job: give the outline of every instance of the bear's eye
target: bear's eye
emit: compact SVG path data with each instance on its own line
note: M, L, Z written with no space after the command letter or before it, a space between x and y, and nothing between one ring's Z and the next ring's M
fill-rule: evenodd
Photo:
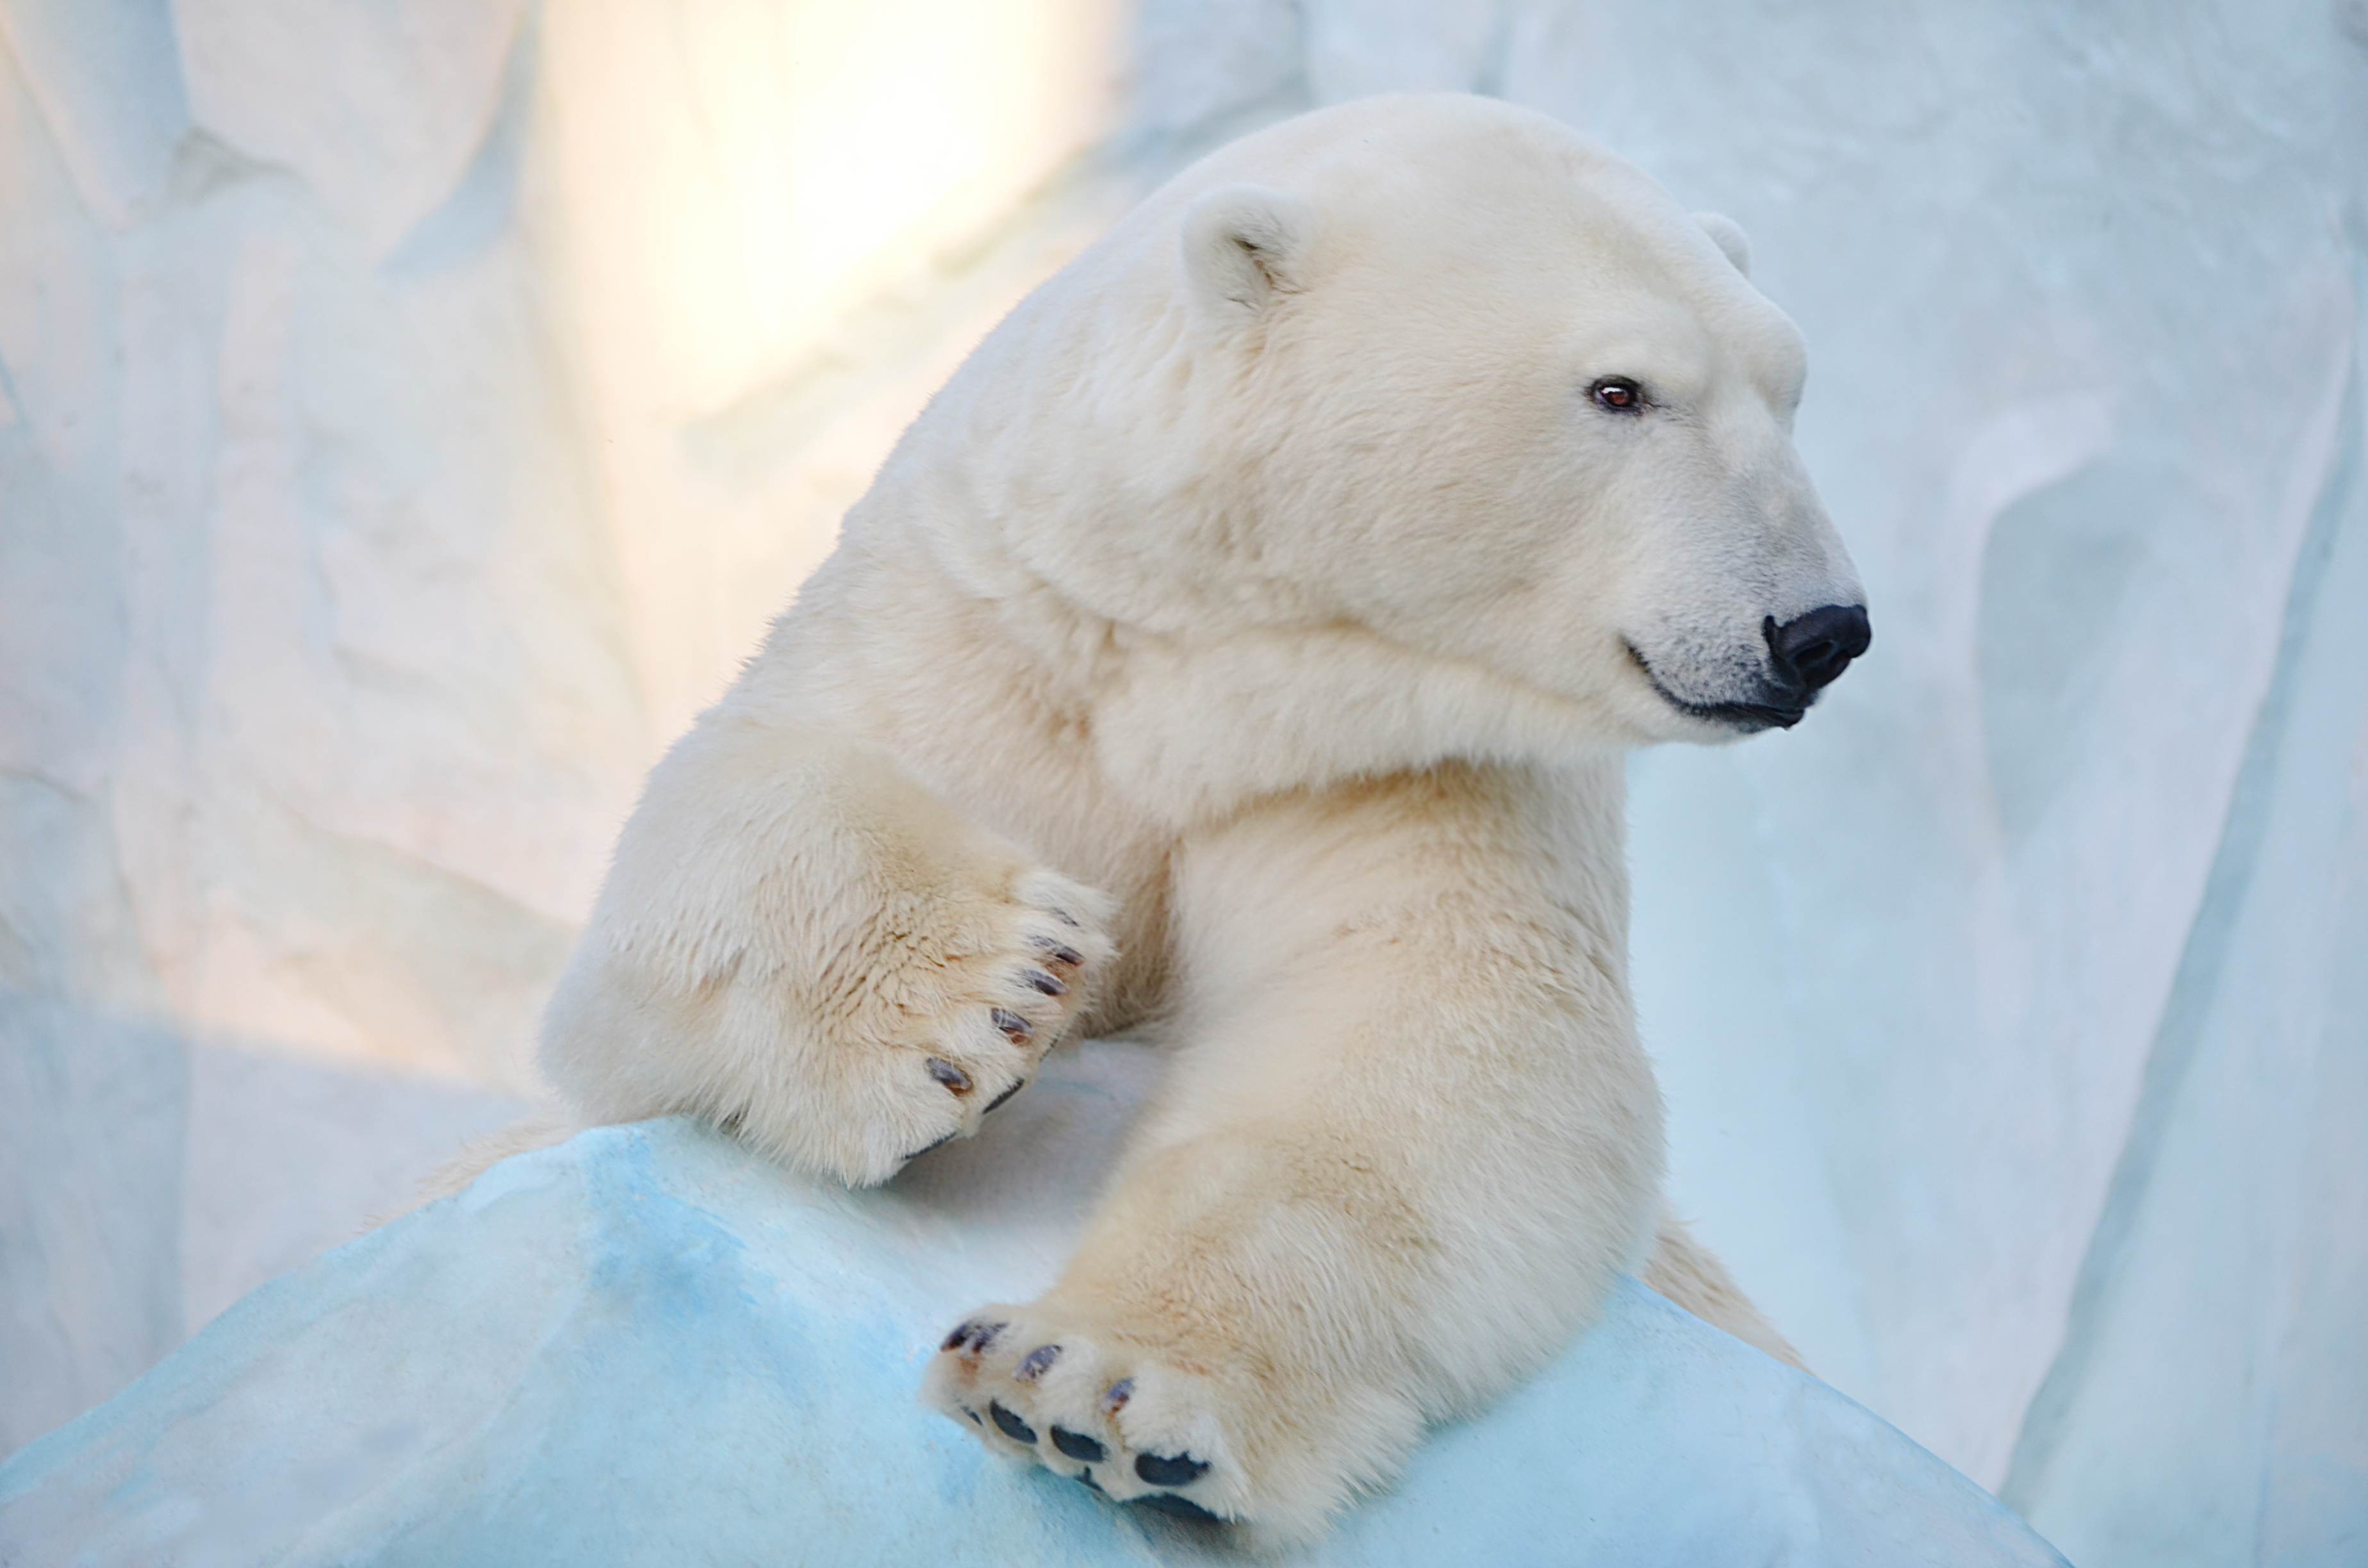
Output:
M1646 404L1646 398L1640 385L1630 378L1613 376L1599 379L1590 389L1590 397L1600 406L1614 413L1632 414L1641 412Z

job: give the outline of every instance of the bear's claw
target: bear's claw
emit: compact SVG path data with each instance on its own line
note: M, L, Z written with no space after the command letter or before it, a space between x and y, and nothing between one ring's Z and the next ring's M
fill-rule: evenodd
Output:
M940 1346L942 1351L962 1350L970 1354L983 1354L1008 1324L1002 1322L988 1323L982 1320L967 1320L951 1332Z
M1085 961L1084 956L1073 948L1054 938L1039 936L1033 939L1035 944L1049 964L1073 970L1081 967Z

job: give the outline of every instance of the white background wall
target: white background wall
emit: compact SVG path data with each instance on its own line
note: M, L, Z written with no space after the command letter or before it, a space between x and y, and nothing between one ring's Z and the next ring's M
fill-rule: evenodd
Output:
M1670 1095L1678 1199L1825 1374L2015 1503L2082 1564L2345 1561L2368 1535L2368 490L2358 363L2368 114L2368 6L2311 0L2169 4L1296 0L905 0L861 6L789 0L0 0L0 1449L107 1395L254 1281L334 1241L459 1137L501 1119L525 1091L532 1022L643 767L723 683L914 409L989 323L1143 188L1193 151L1299 107L1409 85L1488 90L1568 119L1751 232L1759 278L1812 343L1802 447L1869 580L1876 647L1802 730L1725 750L1652 753L1634 767L1640 1000Z

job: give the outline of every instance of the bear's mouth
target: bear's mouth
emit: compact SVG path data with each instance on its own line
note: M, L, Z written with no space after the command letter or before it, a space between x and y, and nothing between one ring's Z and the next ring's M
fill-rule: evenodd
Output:
M1728 701L1705 703L1690 700L1670 690L1634 642L1623 639L1623 645L1634 664L1664 702L1690 717L1749 734L1770 728L1789 728L1800 722L1815 695L1799 703Z

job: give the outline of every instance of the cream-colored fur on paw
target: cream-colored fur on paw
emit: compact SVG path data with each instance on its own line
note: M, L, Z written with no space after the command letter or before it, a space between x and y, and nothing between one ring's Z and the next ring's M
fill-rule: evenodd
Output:
M661 765L619 855L590 927L550 1006L544 1071L587 1119L609 1122L690 1110L708 1117L790 1167L861 1186L882 1181L921 1151L977 1131L985 1116L1027 1083L1048 1049L1072 1032L1115 952L1103 929L1108 900L973 826L862 745L820 744L729 722L701 727Z
M1161 1305L1055 1293L1026 1305L991 1303L974 1310L950 1332L925 1373L923 1402L971 1426L993 1449L1076 1481L1115 1502L1139 1502L1189 1517L1257 1521L1273 1540L1310 1539L1353 1488L1383 1481L1417 1440L1425 1416L1350 1339L1331 1355L1296 1365L1271 1351L1193 1333ZM1664 1216L1642 1278L1668 1300L1790 1365L1803 1363L1679 1221ZM1243 1323L1259 1315L1247 1301L1227 1316Z
M1790 441L1804 363L1797 332L1744 276L1750 250L1730 222L1693 216L1630 165L1544 118L1494 101L1437 94L1343 105L1268 129L1187 170L1011 312L916 420L740 679L655 768L545 1023L543 1070L583 1123L696 1111L808 1176L869 1184L945 1137L969 1135L1058 1041L1088 1028L1156 1038L1168 1066L1073 1258L1041 1297L953 1324L926 1378L928 1400L999 1451L1084 1476L1115 1502L1185 1507L1304 1540L1361 1490L1386 1484L1429 1422L1472 1413L1566 1346L1625 1271L1774 1356L1792 1355L1709 1256L1661 1214L1662 1113L1628 994L1623 759L1632 747L1792 723L1865 642L1860 585Z

